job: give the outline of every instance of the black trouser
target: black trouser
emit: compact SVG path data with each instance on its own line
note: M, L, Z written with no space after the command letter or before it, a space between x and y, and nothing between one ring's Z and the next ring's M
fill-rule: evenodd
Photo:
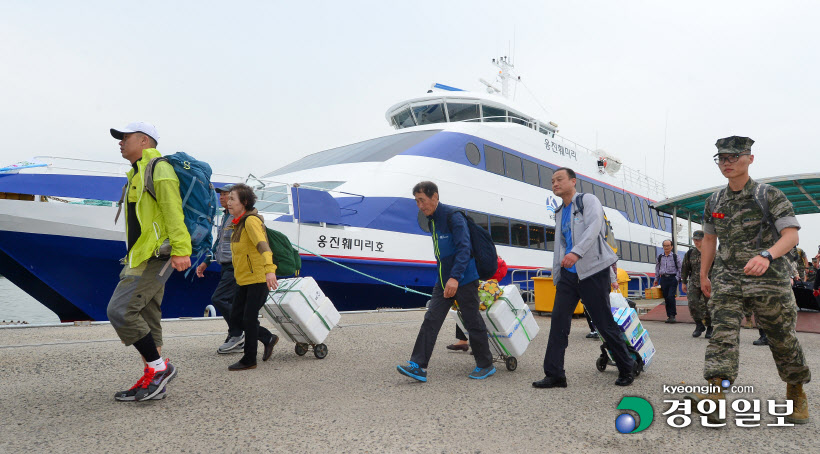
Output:
M667 317L677 316L676 295L678 284L677 279L675 275L662 275L660 280L662 293L664 297Z
M272 333L259 324L258 315L268 296L268 290L267 283L256 283L247 285L239 285L235 295L231 311L231 321L229 326L241 326L245 334L244 355L240 361L247 365L257 364L257 342L261 340L265 345L273 340Z
M234 277L234 269L232 263L221 265L221 271L220 280L212 296L211 301L213 305L223 317L228 325L228 334L232 337L236 337L242 335L242 325L231 326L231 309L233 300L238 287Z
M551 326L543 365L545 375L551 377L565 377L564 361L571 325L572 315L579 299L583 302L585 308L598 332L604 339L621 373L632 372L633 360L629 354L622 334L612 315L609 298L610 286L609 266L603 270L579 281L578 275L564 269L560 270L560 277L557 285L555 301L551 318Z
M592 320L586 308L584 308L584 314L590 330L590 332L596 332L596 330L592 322Z
M411 357L411 361L416 363L422 368L427 368L429 360L432 354L439 331L454 301L458 301L462 319L469 335L469 341L478 368L491 367L493 358L490 351L486 327L479 313L478 280L469 283L460 284L454 298L445 298L440 283L435 285L432 292L432 297L419 331Z
M468 339L466 335L464 333L459 326L456 326L456 333L455 335L456 339L463 341L467 341Z

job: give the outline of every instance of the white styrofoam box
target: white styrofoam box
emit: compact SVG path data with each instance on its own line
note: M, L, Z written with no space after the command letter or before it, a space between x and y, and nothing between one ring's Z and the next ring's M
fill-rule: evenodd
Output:
M297 277L299 278L284 279L279 281L278 288L270 294L272 300L265 304L275 304L281 307L290 317L293 321L301 323L307 323L314 313L321 305L325 296L313 278L309 277Z
M505 333L495 332L488 332L491 342L497 342L506 356L513 356L517 357L523 354L531 342L539 332L539 328L529 308L525 306L524 308L518 310L516 322L510 331Z
M482 312L488 331L503 332L505 333L510 332L513 326L516 322L516 316L513 310L520 310L526 306L516 285L509 285L502 288L502 295L487 310Z
M290 323L283 313L278 305L271 303L266 303L262 311L263 315L296 342L318 344L323 342L326 338L330 331L323 321L318 314L314 314L305 321L301 322ZM332 329L334 325L326 323ZM300 334L300 329L305 335Z
M628 308L629 306L628 302L627 302L625 297L619 292L611 292L609 296L610 296L610 304L612 309L619 308Z
M331 327L332 328L338 325L341 317L339 313L329 298L323 297L321 304L317 312L322 315Z

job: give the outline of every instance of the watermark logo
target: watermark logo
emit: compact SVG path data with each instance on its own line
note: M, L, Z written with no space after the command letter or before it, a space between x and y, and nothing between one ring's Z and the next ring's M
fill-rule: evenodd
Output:
M623 434L632 434L640 432L648 428L652 423L654 419L654 410L651 404L644 398L628 396L623 398L617 407L618 410L625 410L635 412L638 417L637 423L635 417L629 413L623 413L618 416L615 421L616 430Z

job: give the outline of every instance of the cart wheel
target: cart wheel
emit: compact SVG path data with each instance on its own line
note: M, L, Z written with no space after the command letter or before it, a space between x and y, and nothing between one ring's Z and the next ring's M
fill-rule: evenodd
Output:
M514 357L506 357L505 362L507 370L511 371L515 371L517 368L517 359Z
M322 359L326 357L328 352L328 347L324 344L319 344L314 346L314 354L317 359Z
M308 350L306 344L300 343L296 343L295 346L295 353L299 356L304 356L307 352Z
M596 363L596 367L599 371L603 372L606 369L608 361L606 357L601 356L597 358Z

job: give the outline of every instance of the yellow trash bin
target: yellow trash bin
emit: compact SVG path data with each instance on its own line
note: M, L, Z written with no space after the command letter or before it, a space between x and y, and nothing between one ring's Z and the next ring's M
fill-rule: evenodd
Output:
M625 298L628 297L628 285L631 279L626 271L620 268L617 268L617 280L619 284L620 291Z
M556 293L556 288L551 277L535 277L532 278L534 285L534 297L535 303L534 312L552 312L554 305ZM574 311L574 314L583 314L583 306L579 299L579 301Z

